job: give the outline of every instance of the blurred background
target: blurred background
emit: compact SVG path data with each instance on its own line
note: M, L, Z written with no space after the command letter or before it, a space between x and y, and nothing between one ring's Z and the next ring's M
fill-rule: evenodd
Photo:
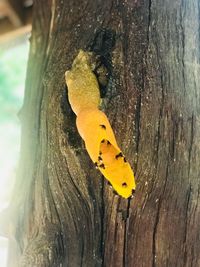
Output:
M8 206L14 184L19 155L20 141L20 122L18 117L18 113L22 105L23 101L24 90L29 47L29 38L31 34L32 8L33 2L32 0L0 0L0 217L2 211ZM8 244L8 240L6 237L0 236L0 267L6 267ZM2 234L4 230L0 228L0 233Z

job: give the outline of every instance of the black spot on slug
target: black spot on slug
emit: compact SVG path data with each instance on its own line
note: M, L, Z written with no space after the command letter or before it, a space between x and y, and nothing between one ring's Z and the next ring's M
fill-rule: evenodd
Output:
M120 157L124 157L123 156L122 152L121 152L114 157L117 159Z
M135 189L132 189L132 194L136 193L135 192Z
M102 161L102 157L98 156L98 161Z
M94 163L96 168L98 168L98 163L96 162Z
M105 169L105 165L103 163L99 165L100 168Z
M122 187L125 187L123 188L127 187L127 183L125 181L123 184L122 182Z
M102 124L102 125L99 126L103 129L106 129L106 126Z
M108 141L107 140L107 145L108 145L112 144Z
M100 142L103 143L105 142L105 139L104 139Z
M127 161L125 157L124 156L124 161L126 164Z

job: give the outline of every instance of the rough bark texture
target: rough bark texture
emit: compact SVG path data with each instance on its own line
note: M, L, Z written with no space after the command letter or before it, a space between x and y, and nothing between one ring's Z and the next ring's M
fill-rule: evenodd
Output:
M37 0L34 7L33 30L32 35L24 104L21 114L22 122L22 139L20 164L13 202L18 214L16 222L16 237L20 250L20 267L80 266L89 267L97 266L116 267L126 266L131 267L200 267L200 163L200 46L200 5L198 0L170 0L166 1L122 0L70 0L66 1L58 0ZM64 77L64 72L69 69L79 49L87 49L94 42L97 32L102 32L102 36L115 31L115 42L112 52L112 71L110 81L103 102L104 109L109 118L117 137L118 142L135 171L137 187L133 200L126 200L114 195L92 163L76 130L75 117L67 101ZM108 45L104 36L105 50Z

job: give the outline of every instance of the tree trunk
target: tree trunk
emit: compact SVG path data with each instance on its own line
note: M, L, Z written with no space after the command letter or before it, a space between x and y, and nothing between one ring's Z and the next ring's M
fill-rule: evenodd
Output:
M76 267L80 266L133 267L200 267L200 172L199 168L200 156L200 70L199 66L200 56L200 5L198 0L170 0L166 1L118 0L87 1L37 0L34 6L33 29L32 33L24 105L21 112L22 130L21 155L17 181L11 207L17 214L14 233L19 249L19 265L25 267L53 267L63 266ZM103 97L103 107L112 125L119 144L134 170L137 184L135 195L132 199L123 199L113 193L90 159L76 128L74 115L68 102L64 77L65 71L69 69L79 49L96 51L96 46L103 58L113 60L109 67L109 82Z

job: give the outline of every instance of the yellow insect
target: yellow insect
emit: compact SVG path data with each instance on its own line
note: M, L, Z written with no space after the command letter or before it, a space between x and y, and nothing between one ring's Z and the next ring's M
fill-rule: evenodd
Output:
M118 146L112 129L107 117L99 108L100 102L100 95L98 83L96 77L92 71L92 65L91 60L92 54L84 51L80 50L73 63L71 70L66 72L65 75L66 82L68 89L68 96L70 104L77 117L76 122L78 131L85 143L86 148L91 159L104 176L112 185L118 194L125 198L130 198L135 187L135 182L134 175L129 163L127 162L125 157Z

